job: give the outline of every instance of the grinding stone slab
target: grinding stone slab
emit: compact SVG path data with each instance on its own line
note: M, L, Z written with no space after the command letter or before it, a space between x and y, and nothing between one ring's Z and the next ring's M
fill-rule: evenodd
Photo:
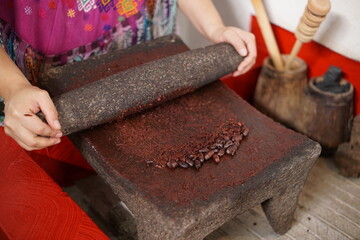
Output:
M177 35L168 35L152 41L147 41L126 49L112 49L105 55L93 56L86 60L68 64L48 71L41 76L40 83L41 87L48 90L52 98L80 87L95 82L119 72L124 71L132 67L143 64L182 52L187 51L188 49Z
M230 219L260 203L271 225L276 232L283 234L290 228L299 194L311 169L321 150L320 145L304 136L287 129L263 115L220 82L215 82L194 92L172 100L153 109L137 114L118 122L108 124L78 133L70 136L83 155L133 213L137 222L139 239L195 239L201 239ZM192 169L161 169L145 164L148 159L156 159L163 150L171 147L180 151L204 132L209 131L230 118L243 122L250 130L248 137L243 141L234 157L225 156L219 164L211 163L205 164L199 171ZM147 57L147 61L159 57L155 54ZM154 52L162 53L161 46ZM177 40L168 44L178 44ZM128 58L137 56L129 54Z

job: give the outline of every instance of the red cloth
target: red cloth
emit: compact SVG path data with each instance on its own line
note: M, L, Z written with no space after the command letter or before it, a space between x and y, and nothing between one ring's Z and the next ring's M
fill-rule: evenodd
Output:
M41 155L45 157L47 157L63 162L74 165L78 167L93 171L92 167L90 166L79 151L80 150L77 150L68 137L62 137L60 143L56 145L48 147L48 148L40 150L33 151L28 153L30 156Z
M3 128L0 128L0 137L1 141L0 148L0 224L0 239L25 239L30 240L53 239L94 239L99 240L108 238L76 204L31 158L15 141L5 135Z

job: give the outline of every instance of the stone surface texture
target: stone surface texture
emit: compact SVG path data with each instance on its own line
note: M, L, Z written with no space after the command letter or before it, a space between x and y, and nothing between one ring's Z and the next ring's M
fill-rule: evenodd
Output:
M92 166L133 213L137 222L139 239L153 240L158 239L169 240L202 239L211 232L236 215L261 203L273 229L278 233L283 234L290 228L299 194L307 176L321 151L320 145L304 136L287 129L263 115L220 82L216 82L162 104L155 108L138 113L122 120L70 135L72 140ZM200 170L159 168L146 165L147 161L155 158L168 149L181 151L202 140L198 136L212 130L228 119L240 120L250 129L250 133L242 143L234 156L224 156L220 164L205 164ZM164 57L161 49L174 47L184 44L178 39L174 41L166 41L160 46L146 46L158 54L148 55L139 62L136 62L136 54L129 53L130 58L135 58L134 65ZM180 53L185 48L177 48ZM102 67L106 72L106 64ZM73 72L73 78L78 74Z
M334 160L335 158L335 163L339 169L339 174L349 177L360 177L360 115L358 115L354 118L352 126L350 142L347 142L340 144L335 155Z
M64 135L72 133L105 123L113 120L122 118L131 114L157 105L168 100L192 91L212 82L227 74L234 72L243 59L230 44L222 43L206 47L180 53L143 64L105 77L100 80L72 90L53 98L53 101L58 111L60 121ZM66 78L68 73L72 75L73 71L68 71L62 68L58 68L50 71L42 77L44 82L50 82L55 78ZM78 69L77 65L73 64L73 70ZM107 71L104 66L103 70Z

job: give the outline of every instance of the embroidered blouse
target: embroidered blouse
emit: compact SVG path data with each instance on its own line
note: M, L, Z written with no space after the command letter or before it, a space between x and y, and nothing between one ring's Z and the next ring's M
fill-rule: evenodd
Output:
M125 48L147 40L174 33L177 0L0 0L0 43L12 59L23 72L30 82L36 84L40 73L52 67L85 59L92 55L104 54L111 48Z

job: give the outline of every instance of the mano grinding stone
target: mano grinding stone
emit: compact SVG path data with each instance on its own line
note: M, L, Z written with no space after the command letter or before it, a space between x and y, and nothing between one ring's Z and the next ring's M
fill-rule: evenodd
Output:
M235 71L237 67L243 59L230 44L225 43L221 43L207 47L181 53L131 68L127 70L104 78L100 80L75 89L53 98L53 101L58 111L59 118L64 136L65 135L118 119L143 110L187 93L214 81L225 75ZM52 77L48 75L47 82L52 81Z

